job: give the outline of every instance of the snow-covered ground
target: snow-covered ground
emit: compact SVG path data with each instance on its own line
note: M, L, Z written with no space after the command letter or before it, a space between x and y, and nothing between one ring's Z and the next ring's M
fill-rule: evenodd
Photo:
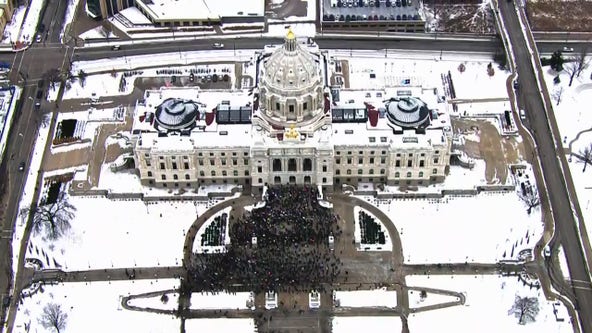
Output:
M206 209L205 205L184 201L153 203L145 203L139 200L113 200L97 197L70 197L69 201L77 209L75 218L71 222L71 228L66 236L54 242L49 242L40 235L32 236L30 242L32 246L44 251L48 256L50 265L55 261L67 270L80 270L116 267L169 266L181 265L183 246L186 232L198 214L203 213ZM39 257L32 249L27 257Z
M26 6L20 6L15 8L13 14L12 19L5 27L3 34L2 43L7 44L16 43L19 39L19 35L22 24L25 18L26 10Z
M376 205L388 215L400 234L405 262L411 264L434 263L451 263L474 262L492 263L501 260L515 259L519 251L525 248L532 248L542 233L543 229L540 210L535 208L529 216L527 212L527 205L514 193L485 192L475 196L448 196L443 199L418 199L376 200L370 197L362 198Z
M365 317L361 316L351 317L344 317L340 316L332 318L332 333L354 333L365 332L380 333L401 332L402 328L402 323L399 317L394 316L392 317Z
M33 152L31 158L25 184L19 205L19 213L16 220L12 243L13 251L13 272L16 272L18 267L18 254L20 250L25 227L24 221L25 223L27 217L23 210L25 208L30 207L33 202L33 196L35 187L37 186L39 171L41 167L44 149L47 142L50 130L49 126L45 126L41 125L36 138Z
M558 74L547 65L542 69L545 74L544 78L553 104L553 109L562 138L566 147L577 135L581 131L592 128L592 117L585 111L585 106L592 104L592 82L591 78L592 72L592 67L585 69L579 77L575 77L571 87L569 87L569 74L565 71L559 72L560 84L554 84L554 78ZM525 110L527 114L530 110ZM563 66L569 66L567 63Z
M161 77L170 80L172 74L166 74L161 71L164 69L172 69L180 71L180 74L173 74L178 77L188 77L191 70L210 70L209 74L195 73L195 80L201 79L201 76L211 75L216 73L221 76L225 75L229 76L229 85L233 86L235 82L236 78L233 65L227 64L197 64L199 65L167 66L160 68L145 69L128 73L124 78L125 82L120 90L120 84L122 81L123 73L120 72L112 73L93 74L86 77L83 86L79 79L72 80L68 82L65 90L62 99L84 99L94 97L101 98L99 105L109 102L108 96L117 96L130 94L133 90L134 84L137 79L143 77ZM48 100L56 100L59 86L54 89L50 89L50 93L48 93ZM77 76L80 70L86 71L86 67L81 67L76 71L71 72ZM89 105L90 101L82 103L82 105ZM109 70L101 67L97 70ZM179 53L174 56L179 60ZM89 68L92 74L93 68Z
M19 306L16 319L14 332L22 333L27 332L47 332L38 321L46 304L52 303L60 305L62 310L67 314L66 328L64 332L88 332L92 331L105 332L131 332L164 333L179 331L180 320L172 316L145 312L124 310L121 305L121 297L130 295L179 287L179 281L175 279L162 279L160 280L147 280L76 283L43 286L44 291L35 293L32 297L23 299L23 304ZM25 324L29 326L29 330L25 330Z
M76 9L78 5L80 0L68 0L68 6L67 6L65 15L60 34L60 39L63 43L63 38L66 31L66 29L71 22L72 22L74 17L76 13Z
M334 291L334 299L339 302L339 307L382 307L395 308L397 304L397 292L386 290L386 287L381 289L369 290L341 291Z
M573 140L571 152L579 155L585 147L589 147L592 143L592 132L583 133L576 139L579 133L592 128L592 117L586 111L586 107L592 103L592 67L590 66L584 69L579 77L575 77L570 88L569 83L569 74L565 71L559 72L560 83L554 84L554 78L558 74L547 66L543 68L545 74L544 78L553 104L553 110L561 136L564 147L568 147ZM586 226L588 237L592 237L591 210L590 202L592 198L592 184L591 180L592 166L588 166L583 173L583 163L573 156L569 164L570 170ZM564 54L564 59L570 58L568 54ZM564 67L571 66L566 63Z
M44 5L46 0L31 0L28 5L29 7L28 11L21 28L18 41L30 44L34 41L37 30L38 20L39 22L39 16Z
M409 331L418 333L447 332L471 333L476 332L490 333L509 332L517 333L536 332L573 332L569 317L566 309L561 303L547 301L542 291L524 285L514 277L505 277L489 275L469 276L464 275L446 276L406 276L407 285L444 289L463 293L466 298L465 305L410 314L408 318ZM533 297L538 299L539 311L535 322L519 325L517 317L509 312L515 301L515 296L526 297ZM564 321L557 321L555 317L564 319ZM553 313L557 308L557 315Z
M422 290L408 290L409 304L409 308L420 308L438 304L446 303L451 302L456 302L460 301L460 297L432 292L428 292L423 290L425 293L422 298Z

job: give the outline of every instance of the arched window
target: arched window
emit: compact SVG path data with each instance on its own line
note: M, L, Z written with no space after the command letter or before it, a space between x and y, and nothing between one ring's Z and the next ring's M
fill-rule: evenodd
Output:
M297 171L297 164L296 159L292 158L291 157L288 161L288 171L293 172Z
M312 160L309 158L305 158L303 161L303 171L312 171Z
M275 172L281 172L282 170L282 164L280 159L274 159L273 162L272 170Z

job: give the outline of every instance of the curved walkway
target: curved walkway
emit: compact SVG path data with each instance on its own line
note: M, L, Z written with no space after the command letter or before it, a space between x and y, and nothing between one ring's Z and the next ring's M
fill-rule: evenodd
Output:
M571 155L572 151L572 147L573 143L574 143L579 139L580 135L588 132L592 132L592 128L588 128L590 129L586 129L579 132L574 139L571 140L568 145L569 152Z
M371 213L380 220L382 221L389 234L392 244L392 254L393 267L400 267L403 263L403 252L401 240L399 233L397 230L395 225L389 217L381 210L377 207L366 201L356 197L340 194L334 194L331 201L339 201L339 202L352 207L358 206Z
M192 225L190 226L186 235L183 250L183 265L186 266L190 259L192 254L193 246L198 231L205 223L209 219L222 210L228 207L238 205L236 206L242 207L255 204L258 200L256 197L245 195L243 195L237 198L228 199L211 207L194 221Z

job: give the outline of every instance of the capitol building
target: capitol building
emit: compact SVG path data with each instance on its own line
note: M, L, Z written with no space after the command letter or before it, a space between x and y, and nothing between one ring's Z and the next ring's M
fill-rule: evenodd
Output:
M267 48L255 54L250 64L254 71L253 88L244 90L212 91L189 87L148 90L136 106L132 133L135 166L139 173L142 184L162 188L193 188L214 184L234 184L250 187L254 192L272 184L314 184L329 192L345 184L359 186L363 184L399 186L424 186L443 181L449 169L452 136L450 118L434 88L405 84L383 88L379 104L365 102L363 92L344 89L331 83L338 61L314 44L300 42L289 30L283 44Z

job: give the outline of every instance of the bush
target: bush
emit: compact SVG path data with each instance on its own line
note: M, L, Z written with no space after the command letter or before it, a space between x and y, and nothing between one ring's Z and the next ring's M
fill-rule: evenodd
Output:
M551 62L550 58L541 57L540 59L541 65L542 66L550 66Z

